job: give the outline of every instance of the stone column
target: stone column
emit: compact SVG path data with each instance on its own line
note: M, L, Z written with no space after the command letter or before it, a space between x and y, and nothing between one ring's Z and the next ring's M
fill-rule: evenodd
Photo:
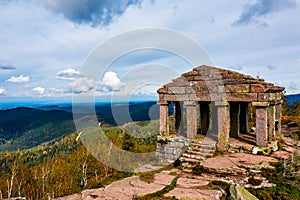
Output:
M244 133L248 133L249 131L249 124L248 107L248 103L241 103L240 106L240 132Z
M210 122L211 126L211 130L213 134L217 134L218 132L218 107L217 109L218 105L216 105L216 102L211 102L211 124Z
M185 101L186 110L187 128L187 137L188 139L192 139L196 136L197 130L197 110L196 105L197 105L195 101Z
M230 137L237 138L239 137L240 131L240 104L238 103L230 103Z
M207 102L200 102L200 120L201 126L200 124L201 130L201 134L204 134L204 136L207 132L209 127L209 123L210 119L209 118L209 103Z
M160 134L163 135L167 135L169 134L168 121L168 102L166 101L159 101L158 103L160 106Z
M174 118L175 128L175 132L178 132L180 127L182 117L182 113L181 108L182 110L181 105L181 103L177 101L175 101L174 104Z
M268 109L269 103L267 102L255 102L251 103L256 107L256 145L263 147L267 146L268 130L267 123L268 125L268 118L267 120L268 114Z
M276 136L282 135L281 134L281 125L282 109L282 104L280 101L280 103L275 105L275 128Z
M228 144L229 140L230 126L230 114L229 103L226 101L222 101L218 102L215 102L215 104L217 111L218 121L217 119L218 137L218 142L222 143L224 145Z
M270 105L269 109L268 110L268 130L269 140L274 140L276 136L275 129L275 105Z

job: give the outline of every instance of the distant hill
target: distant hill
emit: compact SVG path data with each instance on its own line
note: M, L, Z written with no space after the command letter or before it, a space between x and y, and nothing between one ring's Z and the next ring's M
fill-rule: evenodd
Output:
M36 108L32 108L22 107L4 110L0 110L0 152L13 151L21 150L30 148L70 134L76 130L73 119L72 110L72 105L56 106L47 106ZM131 121L142 121L159 118L159 106L153 101L148 102L132 102L128 104L123 103L117 104L105 104L97 105L95 109L97 114L98 120L106 124L115 125L122 125ZM127 116L123 114L127 112Z
M19 149L26 149L49 141L62 136L67 135L75 131L75 127L73 121L73 117L71 113L65 111L55 110L45 111L29 108L22 107L1 111L0 112L0 152L7 151L15 151Z
M294 94L292 95L286 95L287 101L288 99L288 104L293 104L294 101L300 101L300 94Z

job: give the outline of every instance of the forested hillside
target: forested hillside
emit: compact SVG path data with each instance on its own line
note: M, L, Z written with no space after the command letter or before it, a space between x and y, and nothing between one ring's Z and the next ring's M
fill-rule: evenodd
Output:
M132 174L117 171L106 166L96 159L90 154L82 143L76 132L59 140L53 141L36 148L13 153L14 152L0 154L0 198L15 197L26 197L26 199L47 199L62 196L79 192L84 189L100 187L118 179L131 175ZM149 123L143 122L133 126L133 122L120 127L108 127L102 129L104 134L117 146L128 151L137 152L146 152L155 151L156 143L156 134L158 130L158 122L152 124L150 127L144 128ZM138 139L130 135L129 132L135 132L144 135L148 134L154 136L143 139L142 137Z
M0 111L0 152L13 151L20 149L25 149L33 147L52 140L56 138L64 136L69 134L75 131L75 127L73 122L73 118L72 114L68 112L55 110L49 111L44 111L36 109L28 108L18 108Z
M49 107L45 106L38 109L22 107L5 110L0 110L0 152L13 151L28 149L50 141L67 135L75 131L75 127L72 112L71 114L72 107L67 106L61 107ZM153 119L158 119L159 108L156 104L156 102L132 102L128 104L102 104L95 107L97 115L98 121L108 125L122 125L130 121L143 121ZM151 116L149 116L149 108L150 112ZM129 113L126 115L123 113Z

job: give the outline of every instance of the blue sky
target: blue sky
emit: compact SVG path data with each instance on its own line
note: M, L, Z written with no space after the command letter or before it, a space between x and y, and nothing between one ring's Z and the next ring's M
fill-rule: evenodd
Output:
M126 85L136 85L129 90L135 92L136 97L142 99L155 99L155 89L161 85L157 82L152 83L148 78L143 83L134 81L134 76L128 74L133 71L140 77L159 77L166 82L186 71L191 70L192 66L170 53L156 50L143 50L121 57L112 64L96 83L81 76L80 67L97 46L114 36L130 30L151 27L173 30L187 36L202 46L216 66L255 76L259 75L267 81L286 87L287 94L300 93L300 0L251 0L247 1L233 0L223 0L210 3L204 0L191 0L187 1L171 0L126 0L122 1L100 0L43 0L0 0L0 101L45 100L60 100L71 101L73 90L78 95L87 94L97 87L97 96L99 100L107 100L112 92L118 93ZM140 65L144 69L148 69L149 73L142 74L143 70L139 70ZM172 69L174 73L164 72L165 67ZM132 38L119 45L125 45L136 38ZM155 63L155 67L151 67L149 63ZM160 66L161 70L154 69Z

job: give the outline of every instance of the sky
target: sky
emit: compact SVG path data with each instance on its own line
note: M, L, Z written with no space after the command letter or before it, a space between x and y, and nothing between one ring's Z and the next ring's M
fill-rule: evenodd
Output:
M98 80L92 80L83 74L83 69L90 61L96 51L98 57L108 57L110 51L115 51L139 41L147 40L143 34L127 34L127 38L104 49L97 51L108 41L113 40L120 35L131 31L152 28L173 31L188 38L198 44L212 61L215 66L263 78L267 81L285 87L287 94L300 93L300 0L222 0L211 3L205 0L191 0L187 1L173 0L122 0L118 1L104 0L0 0L0 101L71 101L73 96L95 95L98 101L105 101L114 98L119 100L124 98L139 99L157 99L156 89L186 71L190 71L193 67L188 61L173 53L165 50L143 48L120 55L111 61L110 65L104 65L101 61L94 66L103 69L100 74L96 74ZM179 41L157 38L162 43L170 42L180 46Z

